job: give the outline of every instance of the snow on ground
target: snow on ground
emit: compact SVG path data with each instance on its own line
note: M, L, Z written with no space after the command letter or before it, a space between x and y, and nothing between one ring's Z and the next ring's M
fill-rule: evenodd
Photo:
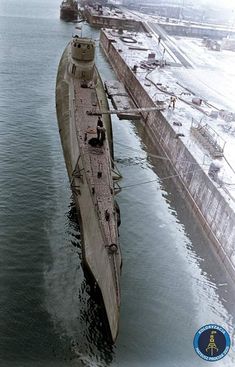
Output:
M185 85L203 99L205 99L212 105L216 108L223 109L235 113L235 52L229 51L215 51L207 49L202 43L202 39L180 38L174 39L183 52L188 54L193 64L193 69L185 69L181 68L176 71L175 77L181 81ZM226 142L224 154L235 170L235 121L227 122L220 118L214 119L206 117L205 120ZM235 175L233 178L233 183L235 183Z
M154 100L166 100L166 109L163 113L171 124L175 122L182 122L182 127L174 126L176 132L184 134L183 138L186 145L195 156L206 172L212 160L207 148L200 143L191 132L192 120L198 123L207 124L210 132L221 146L225 144L223 166L220 173L220 177L224 183L220 189L230 202L235 208L235 121L229 122L227 117L223 117L221 112L217 118L210 117L211 113L217 114L221 109L234 113L233 121L235 118L235 52L229 51L215 51L207 49L202 43L201 39L177 37L169 37L170 41L173 41L177 48L190 62L193 68L185 68L177 62L172 52L162 40L159 45L157 34L151 38L143 34L124 33L124 37L128 35L137 40L135 44L124 42L118 38L116 44L127 64L131 67L138 64L137 76ZM166 60L167 65L163 67L148 65L148 56L151 51L155 53L157 60L162 61ZM176 106L174 110L167 108L172 93L177 96ZM191 102L193 97L202 98L202 104L197 106Z

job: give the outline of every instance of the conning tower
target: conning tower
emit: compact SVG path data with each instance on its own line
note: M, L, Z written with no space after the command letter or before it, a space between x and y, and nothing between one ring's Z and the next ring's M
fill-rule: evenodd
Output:
M94 75L95 61L94 62L95 56L95 42L88 38L81 38L78 36L74 36L71 42L71 60L69 64L69 72L73 77L81 80L85 82L88 82L92 80Z

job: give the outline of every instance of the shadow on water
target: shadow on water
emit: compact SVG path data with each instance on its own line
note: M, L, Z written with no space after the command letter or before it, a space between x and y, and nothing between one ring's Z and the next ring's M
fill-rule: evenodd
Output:
M72 246L73 245L76 249L76 247L81 250L81 241L80 226L79 222L77 218L78 215L76 207L74 203L72 202L71 202L69 211L67 215L67 217L69 221L70 233L73 238L74 236L74 240L71 239ZM79 256L81 259L81 252L79 252Z
M83 335L86 341L85 344L87 348L91 353L91 355L97 357L97 362L101 363L105 363L107 365L111 364L113 357L113 346L107 319L100 291L96 285L90 274L87 270L84 270L85 279L82 285L80 295L79 294L81 305L80 318L83 331L84 329Z
M71 344L71 359L74 361L78 360L83 365L88 366L92 365L99 366L109 365L113 359L113 345L107 318L100 290L94 278L85 264L83 260L82 250L81 227L78 220L79 214L75 205L71 203L68 215L70 226L70 232L72 236L71 244L77 249L78 255L81 262L84 277L80 285L78 299L79 297L80 310L79 314L81 335L73 340Z

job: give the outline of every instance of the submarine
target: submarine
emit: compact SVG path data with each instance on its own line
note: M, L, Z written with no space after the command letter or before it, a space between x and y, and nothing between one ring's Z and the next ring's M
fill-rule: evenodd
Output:
M118 227L120 223L120 214L115 197L117 190L115 183L115 175L113 159L113 141L111 119L109 114L102 114L102 111L109 109L107 98L101 78L95 64L95 42L91 39L74 35L66 47L59 63L56 84L56 108L58 125L63 152L74 201L78 214L81 229L82 247L82 256L84 264L91 274L100 290L113 342L117 339L118 332L120 305L120 279L122 260Z

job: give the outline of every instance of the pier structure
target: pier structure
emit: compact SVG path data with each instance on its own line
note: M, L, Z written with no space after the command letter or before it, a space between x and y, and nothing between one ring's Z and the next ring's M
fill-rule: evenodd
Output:
M157 148L161 150L167 162L177 177L176 181L190 206L200 221L212 243L215 250L232 277L235 277L235 161L233 150L235 135L235 117L234 112L228 110L229 101L218 103L218 96L215 91L210 95L208 88L202 89L203 82L199 83L197 79L199 65L184 52L187 47L187 41L184 49L177 44L172 37L167 37L163 40L150 23L145 25L149 32L145 34L125 31L120 35L117 29L101 29L100 43L115 72L138 107L143 107L142 118L146 133ZM192 40L194 48L198 47L198 52L202 54L203 47L202 40ZM235 60L235 55L231 52L230 56L233 64ZM202 68L200 72L209 73Z
M136 16L130 12L126 10L124 11L120 9L115 7L111 8L97 4L92 6L87 4L82 11L82 15L88 22L91 25L99 28L104 27L111 28L115 28L140 31L143 30L141 20Z
M221 25L216 25L205 23L193 22L187 21L183 21L172 19L168 19L156 18L152 17L152 22L157 24L169 34L174 35L190 37L209 37L213 39L219 39L226 38L230 36L235 35L235 28Z
M233 26L215 24L184 20L173 18L150 15L130 10L124 7L106 6L99 3L92 4L88 2L79 11L82 17L86 19L90 25L100 28L121 28L127 30L144 31L148 32L148 26L146 30L146 21L151 23L160 28L168 34L189 37L207 37L212 39L227 40L232 40L235 35L235 27ZM225 43L230 41L224 42Z

